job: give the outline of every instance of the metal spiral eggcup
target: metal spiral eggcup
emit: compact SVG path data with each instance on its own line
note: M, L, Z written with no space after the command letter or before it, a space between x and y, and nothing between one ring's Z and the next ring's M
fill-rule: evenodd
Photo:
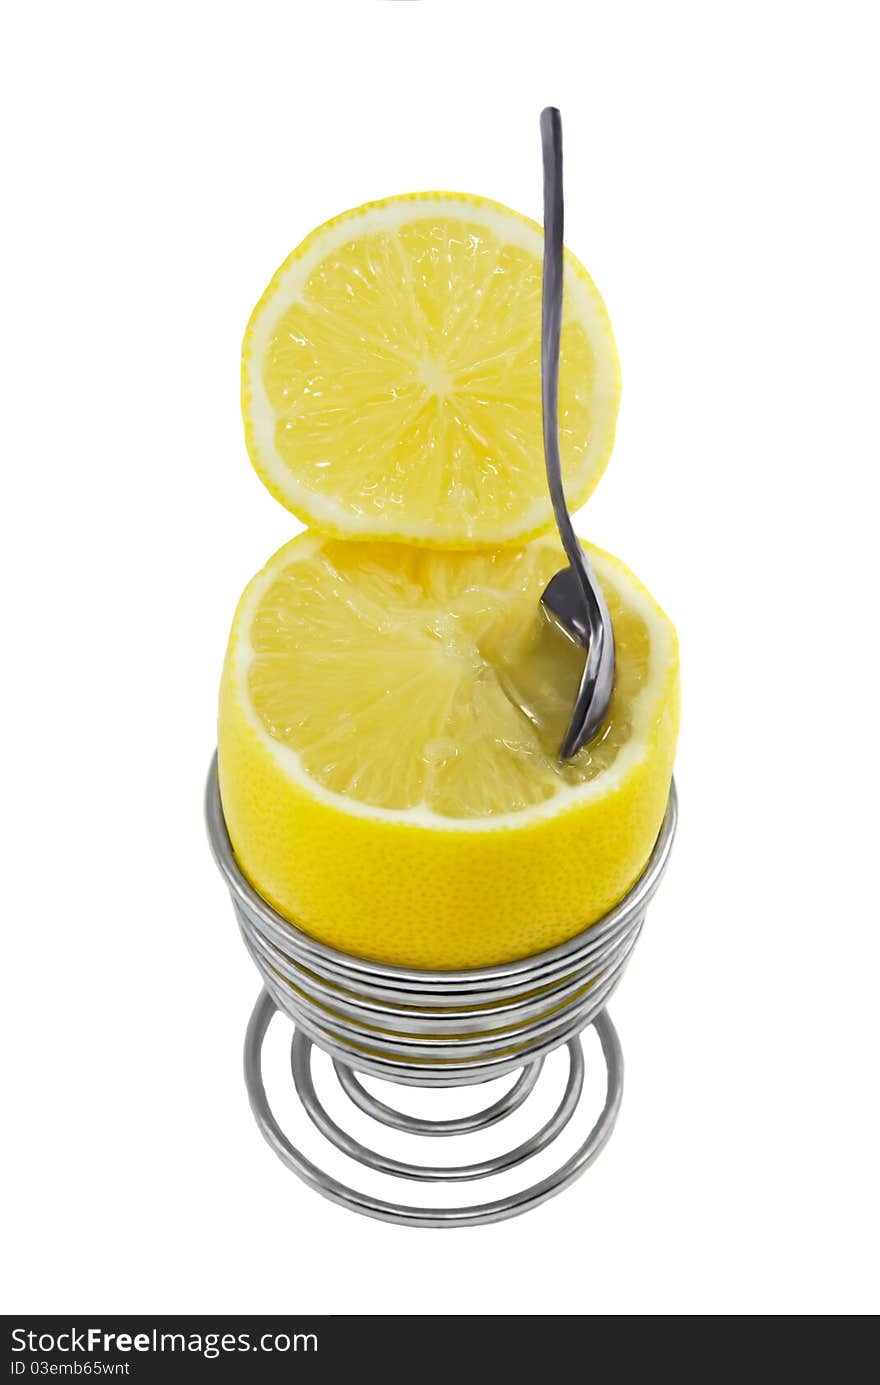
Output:
M264 988L252 1013L245 1038L244 1069L250 1103L262 1133L281 1160L309 1185L329 1199L368 1216L400 1224L439 1227L480 1224L507 1219L540 1204L576 1180L600 1153L612 1132L622 1096L623 1062L619 1039L604 1008L620 980L668 860L677 821L674 785L661 831L644 872L617 907L568 942L520 961L463 972L411 970L348 956L317 941L280 916L247 881L236 862L222 813L215 757L207 785L207 826L213 853L228 886L245 945L262 978ZM579 1104L585 1074L580 1032L591 1023L597 1031L608 1072L604 1107L582 1146L556 1171L534 1185L494 1201L452 1208L416 1207L380 1199L346 1186L314 1165L285 1137L270 1108L262 1079L261 1054L266 1031L277 1009L293 1020L292 1071L297 1094L314 1124L337 1149L370 1169L420 1182L470 1181L505 1172L545 1149L567 1125ZM318 1098L311 1075L312 1043L331 1055L338 1080L353 1104L377 1121L405 1133L446 1137L483 1130L520 1108L537 1083L546 1054L565 1043L569 1056L568 1082L556 1112L537 1133L514 1149L480 1162L450 1167L413 1164L387 1157L354 1140L329 1116ZM481 1111L457 1119L428 1120L401 1113L370 1095L355 1074L423 1088L478 1084L519 1070L517 1081L501 1098Z

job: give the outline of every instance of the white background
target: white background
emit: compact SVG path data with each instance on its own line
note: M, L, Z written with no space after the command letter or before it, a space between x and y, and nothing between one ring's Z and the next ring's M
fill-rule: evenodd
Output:
M2 287L3 474L3 1019L6 1078L4 1310L554 1314L840 1314L877 1310L877 657L878 277L876 12L870 3L405 3L83 4L7 10L0 60L5 145ZM625 383L617 450L581 529L630 562L677 621L683 649L684 716L678 773L683 818L672 865L613 1011L627 1054L627 1088L618 1130L604 1155L575 1188L522 1220L469 1232L407 1231L356 1218L309 1193L270 1153L251 1122L240 1073L241 1034L258 987L205 842L200 808L223 648L239 589L296 527L249 468L238 413L239 343L249 311L280 260L317 222L371 197L434 187L476 191L540 215L539 108L559 104L567 138L567 241L595 275L616 327ZM272 1090L304 1150L321 1151L285 1086L281 1021L267 1062ZM563 1079L559 1057L542 1096L515 1133L534 1127ZM600 1094L592 1038L590 1098ZM448 1143L435 1158L473 1157Z

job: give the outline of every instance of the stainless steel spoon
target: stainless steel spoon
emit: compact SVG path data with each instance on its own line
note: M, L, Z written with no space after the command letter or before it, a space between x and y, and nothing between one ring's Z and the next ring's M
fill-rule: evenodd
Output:
M548 484L557 527L569 564L552 578L541 597L542 603L566 636L587 648L587 658L570 723L559 753L562 760L570 759L596 734L608 710L615 672L615 649L612 623L602 592L574 530L565 499L558 439L558 397L559 359L563 295L563 230L562 133L560 112L550 106L541 113L544 185L544 241L541 351L543 438Z

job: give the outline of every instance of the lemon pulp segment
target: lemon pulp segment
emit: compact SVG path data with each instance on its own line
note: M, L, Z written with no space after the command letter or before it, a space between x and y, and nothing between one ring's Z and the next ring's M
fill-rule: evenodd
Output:
M608 771L630 738L634 705L648 675L649 635L643 615L624 606L610 573L604 583L618 645L618 675L608 719L600 734L569 763L559 761L558 752L583 669L585 652L562 634L545 613L539 599L545 584L565 560L556 543L476 554L448 554L389 545L329 541L279 571L260 594L250 622L249 700L264 730L276 742L296 752L306 776L344 799L399 812L421 809L450 818L492 817L530 807Z

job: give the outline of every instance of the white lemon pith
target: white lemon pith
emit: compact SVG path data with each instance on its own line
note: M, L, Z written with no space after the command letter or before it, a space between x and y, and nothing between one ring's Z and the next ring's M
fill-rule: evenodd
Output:
M544 616L538 603L543 586L564 561L556 540L543 538L517 548L451 553L384 543L347 543L311 533L283 547L247 588L235 618L222 680L219 731L219 769L224 812L239 863L261 894L315 937L352 954L398 964L440 969L480 966L526 956L573 936L621 898L646 863L666 808L678 722L678 658L674 629L624 564L597 549L589 550L612 611L618 651L617 678L608 718L599 736L566 766L556 757L584 657Z
M541 442L540 327L543 233L538 225L498 204L467 195L432 193L390 199L348 212L314 231L279 269L251 317L243 345L242 400L247 444L253 464L272 494L307 523L336 536L390 538L451 548L519 541L552 526ZM567 492L573 509L593 490L611 454L620 393L619 367L611 328L602 300L585 269L566 251L564 322L561 347L559 433Z

